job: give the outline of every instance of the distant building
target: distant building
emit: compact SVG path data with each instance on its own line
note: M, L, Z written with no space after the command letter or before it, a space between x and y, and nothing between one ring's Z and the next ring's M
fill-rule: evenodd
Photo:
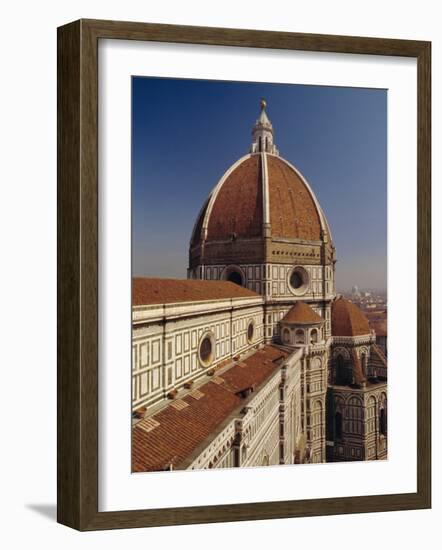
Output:
M353 303L335 295L335 249L327 220L309 184L295 167L281 157L274 143L274 132L263 100L260 115L253 128L251 151L229 168L203 204L192 233L189 251L188 280L134 278L133 285L133 430L132 469L136 471L254 466L348 460L382 459L387 457L387 361L365 316Z
M361 294L357 285L355 285L352 287L351 294L352 299L357 300L361 298Z

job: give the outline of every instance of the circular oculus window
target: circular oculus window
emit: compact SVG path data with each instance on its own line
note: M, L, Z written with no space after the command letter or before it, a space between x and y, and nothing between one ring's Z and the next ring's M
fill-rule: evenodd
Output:
M245 278L243 273L241 269L237 266L233 265L228 265L224 270L222 274L223 279L238 285L243 287L245 283Z
M212 334L208 333L203 336L200 343L199 348L199 358L202 365L206 367L210 366L213 361L214 351L213 353L214 347L214 339Z
M227 280L240 286L243 286L243 283L241 274L237 271L232 271L228 274L227 279Z
M289 281L290 286L293 292L298 295L305 293L308 287L309 281L309 276L307 271L303 267L297 266L292 269L290 274Z
M254 322L252 321L250 321L248 325L247 332L247 337L248 343L252 343L253 341L255 331Z

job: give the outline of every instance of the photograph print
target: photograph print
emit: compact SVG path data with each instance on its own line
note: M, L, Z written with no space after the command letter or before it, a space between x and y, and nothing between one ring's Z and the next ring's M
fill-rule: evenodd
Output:
M132 469L133 473L313 464L387 459L387 93L385 89L132 77Z

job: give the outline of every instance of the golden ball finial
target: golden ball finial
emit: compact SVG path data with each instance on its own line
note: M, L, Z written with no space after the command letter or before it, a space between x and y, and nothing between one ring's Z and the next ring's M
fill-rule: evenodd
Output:
M261 110L264 110L266 108L267 104L265 99L263 98L261 98L260 103Z

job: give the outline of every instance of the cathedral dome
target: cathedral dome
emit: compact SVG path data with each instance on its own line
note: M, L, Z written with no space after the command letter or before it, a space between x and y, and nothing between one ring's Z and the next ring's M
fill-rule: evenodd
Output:
M249 154L242 158L228 170L212 193L198 219L192 239L192 246L197 245L202 239L211 240L230 240L238 238L253 238L263 235L263 228L266 221L270 226L272 237L292 239L312 240L319 241L322 237L321 231L325 225L319 205L308 185L297 170L282 158L265 152Z
M316 197L309 184L299 171L289 162L281 157L273 139L273 127L266 112L266 103L262 100L260 114L253 127L250 152L241 158L228 169L211 192L200 211L192 232L189 251L189 277L227 279L242 285L248 285L251 280L256 280L248 287L262 294L264 287L259 269L244 270L244 266L275 264L297 266L299 279L302 266L322 265L331 267L335 261L335 251L327 221ZM309 275L304 269L300 283L291 294L303 295L309 287Z
M332 301L331 314L332 336L358 336L371 334L371 330L368 319L360 309L353 303L340 297L333 302Z
M330 231L320 205L306 180L296 168L280 156L273 142L273 128L265 111L265 102L262 102L260 116L256 122L253 131L253 141L250 154L244 156L228 169L210 194L199 215L192 234L190 246L191 252L206 243L225 243L240 240L254 240L261 239L286 240L290 242L331 242Z

